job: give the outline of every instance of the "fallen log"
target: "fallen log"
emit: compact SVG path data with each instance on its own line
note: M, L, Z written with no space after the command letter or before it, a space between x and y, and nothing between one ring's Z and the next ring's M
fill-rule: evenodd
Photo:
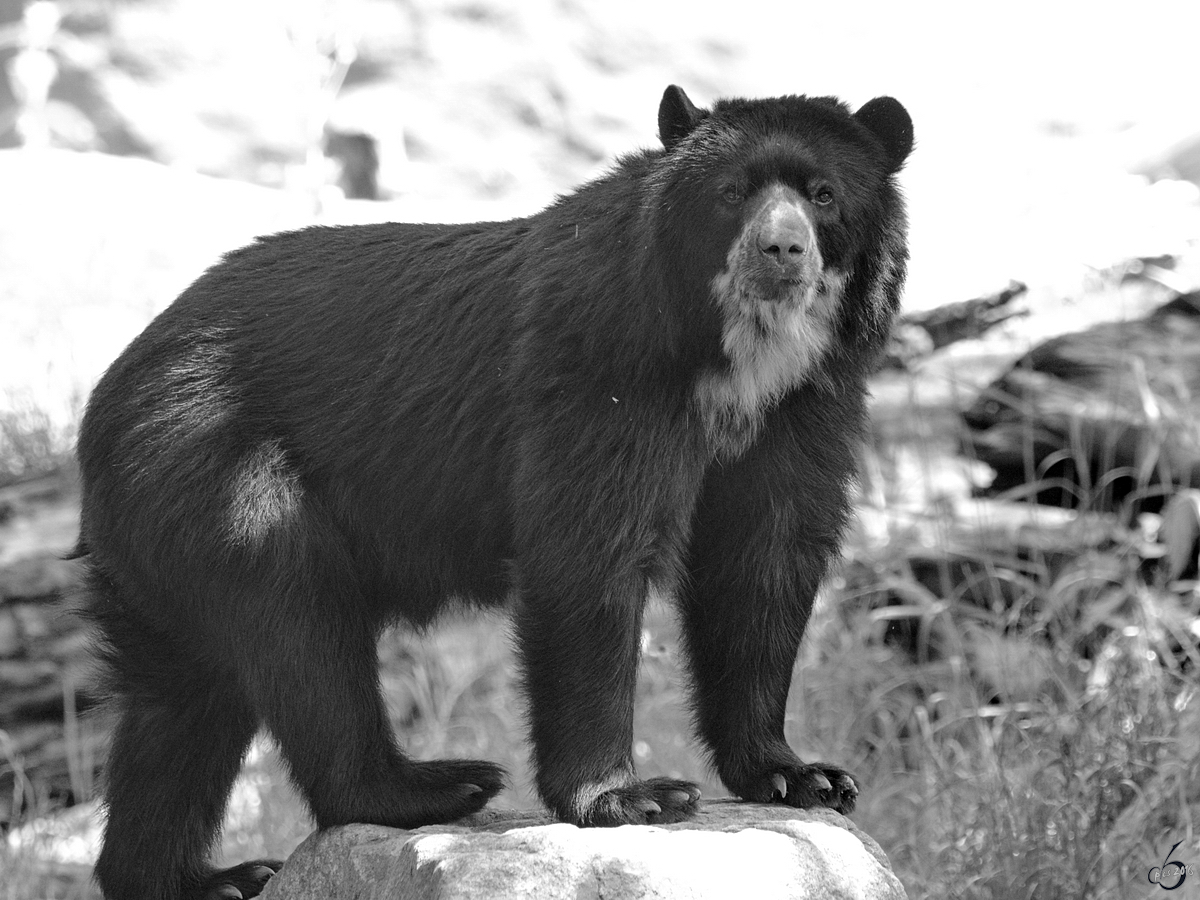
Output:
M913 362L957 341L979 337L1012 317L1028 315L1028 310L1013 310L1011 303L1027 291L1027 285L1013 279L1003 290L980 297L943 305L930 310L911 312L901 316L894 327L892 339L886 352L884 366L894 368L906 368Z
M1058 336L1039 344L984 390L961 415L966 427L964 451L997 471L990 493L1014 491L1044 504L1114 509L1130 497L1138 510L1158 510L1165 496L1179 487L1200 484L1200 290L1180 296L1139 319L1098 324L1083 331Z

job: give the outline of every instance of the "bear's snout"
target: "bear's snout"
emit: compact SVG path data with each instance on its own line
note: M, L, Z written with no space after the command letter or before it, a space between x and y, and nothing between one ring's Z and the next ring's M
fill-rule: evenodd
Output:
M761 228L757 236L757 248L773 262L784 268L797 265L808 250L812 237L807 222L792 209L787 209L780 215L775 217Z
M761 261L766 267L762 275L783 282L796 282L804 280L813 264L812 256L816 239L813 227L798 197L789 189L776 187L754 218L753 227L754 243Z

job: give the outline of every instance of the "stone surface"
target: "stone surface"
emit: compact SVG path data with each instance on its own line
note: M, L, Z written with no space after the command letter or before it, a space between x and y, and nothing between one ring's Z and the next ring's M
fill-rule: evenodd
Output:
M264 890L263 900L373 900L496 900L531 897L540 900L597 900L742 898L804 900L900 900L907 896L879 846L848 819L830 810L800 810L717 800L705 804L696 820L676 825L583 829L553 821L546 813L488 810L453 824L406 830L356 824L313 834L296 851Z

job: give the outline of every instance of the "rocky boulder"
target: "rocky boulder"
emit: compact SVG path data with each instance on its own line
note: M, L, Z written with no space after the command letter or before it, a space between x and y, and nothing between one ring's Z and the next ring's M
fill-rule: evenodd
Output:
M709 898L901 900L907 896L879 846L848 819L830 810L797 810L785 807L718 801L705 803L695 820L675 825L584 829L556 822L540 812L487 810L453 824L405 830L356 824L313 834L293 854L263 892L263 900L373 900L499 900L505 898L632 900L638 898L703 900Z

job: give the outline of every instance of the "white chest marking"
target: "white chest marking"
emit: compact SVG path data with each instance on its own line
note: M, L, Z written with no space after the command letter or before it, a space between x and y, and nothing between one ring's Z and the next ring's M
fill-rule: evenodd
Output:
M738 257L747 250L739 244L730 249L726 268L713 279L712 292L724 318L722 347L728 362L728 368L707 370L698 378L693 395L709 439L723 457L737 456L752 443L764 411L787 392L813 376L833 339L846 276L840 273L824 273L819 257L815 260L813 284L796 284L793 296L769 301L758 296L748 278L739 277Z

